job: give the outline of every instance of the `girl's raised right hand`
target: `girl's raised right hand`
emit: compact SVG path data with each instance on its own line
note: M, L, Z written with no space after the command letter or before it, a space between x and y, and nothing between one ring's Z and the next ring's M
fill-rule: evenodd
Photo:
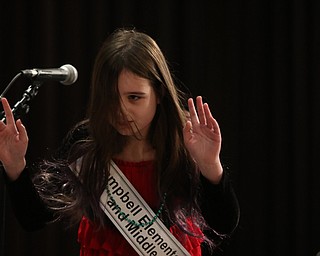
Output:
M28 140L27 131L19 118L16 122L15 120L12 111L8 102L6 98L1 98L2 104L6 118L6 123L0 120L0 160L10 180L16 180L24 169L26 165L25 157L28 145Z

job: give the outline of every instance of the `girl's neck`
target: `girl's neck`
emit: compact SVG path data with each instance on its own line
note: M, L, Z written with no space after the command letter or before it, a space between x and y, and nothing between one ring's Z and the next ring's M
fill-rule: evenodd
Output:
M123 161L132 162L138 162L154 160L155 158L155 149L151 146L149 142L145 140L139 140L133 139L135 140L129 140L122 150L119 154L115 155L115 158Z

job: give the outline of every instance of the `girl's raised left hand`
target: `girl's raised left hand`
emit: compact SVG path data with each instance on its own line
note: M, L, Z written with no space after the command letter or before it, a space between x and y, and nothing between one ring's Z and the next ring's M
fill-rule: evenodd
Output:
M213 117L207 103L203 104L201 95L196 98L196 109L192 98L188 99L188 104L190 115L190 120L188 120L184 128L184 142L190 154L198 165L202 175L215 184L219 183L222 176L223 170L219 156L221 148L221 142L222 140L219 126L217 122Z

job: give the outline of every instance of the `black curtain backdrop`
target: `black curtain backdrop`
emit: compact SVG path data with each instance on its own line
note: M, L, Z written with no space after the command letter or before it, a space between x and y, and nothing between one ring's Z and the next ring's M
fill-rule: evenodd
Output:
M239 227L228 247L224 250L224 255L280 256L287 255L315 256L320 250L320 173L318 162L320 154L320 113L319 109L320 91L319 66L320 36L320 2L303 0L240 0L176 1L170 0L154 1L106 0L84 1L58 0L26 1L2 1L0 8L0 90L2 91L10 81L21 69L58 67L69 62L78 69L79 77L75 84L68 86L55 82L46 82L32 102L29 114L22 119L28 130L30 141L27 158L29 164L47 156L58 146L68 129L84 116L88 97L90 78L94 58L102 42L114 29L125 26L134 27L151 35L158 43L165 54L176 77L194 95L204 95L221 127L223 135L222 161L229 167L232 179L241 207L241 219ZM1 177L0 184L1 226L1 256L56 256L79 255L75 228L67 229L65 224L52 224L40 231L28 233L21 229L14 216ZM19 100L30 82L22 77L16 82L7 95L12 105Z

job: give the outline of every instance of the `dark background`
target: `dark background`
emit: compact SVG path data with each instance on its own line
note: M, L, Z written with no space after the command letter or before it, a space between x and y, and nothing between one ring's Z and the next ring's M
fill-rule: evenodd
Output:
M320 118L319 104L320 96L319 62L320 40L320 1L292 0L240 0L176 1L172 0L148 1L97 0L93 1L50 0L36 1L3 0L0 6L0 86L1 92L20 69L58 67L67 63L74 65L79 73L78 81L73 85L65 86L57 82L46 82L32 102L30 112L23 120L29 132L30 144L27 157L29 164L48 155L59 143L69 128L84 116L93 61L102 42L114 29L125 26L132 26L151 35L158 43L166 56L175 75L191 91L193 96L202 95L210 105L223 133L222 161L230 167L233 184L239 199L242 214L239 227L224 255L270 256L281 255L315 256L320 249L320 173L318 161L320 154L319 142ZM4 186L1 177L1 231L2 245L0 253L4 256L77 255L76 229L66 230L62 224L53 224L40 231L29 233L22 230L12 213L9 200L3 196ZM29 84L29 80L19 79L10 90L7 95L12 105L21 98L23 92Z

